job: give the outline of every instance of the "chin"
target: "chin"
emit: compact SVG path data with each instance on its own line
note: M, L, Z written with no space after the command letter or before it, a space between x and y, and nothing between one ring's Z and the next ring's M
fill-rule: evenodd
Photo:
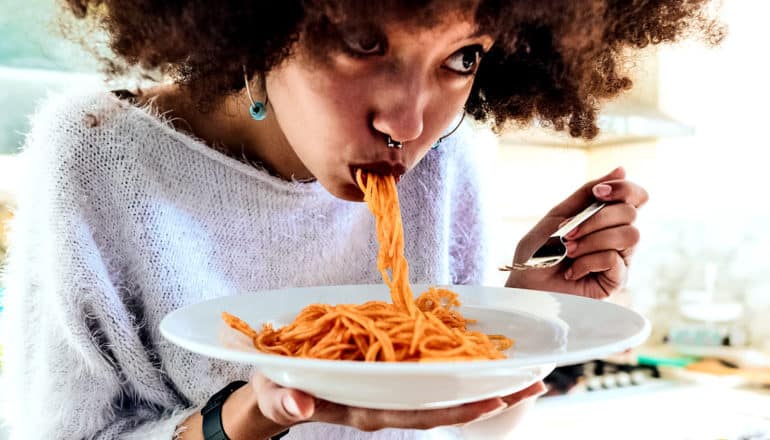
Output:
M343 183L329 184L319 181L320 184L333 196L346 201L357 202L363 202L363 194L356 184L350 183Z

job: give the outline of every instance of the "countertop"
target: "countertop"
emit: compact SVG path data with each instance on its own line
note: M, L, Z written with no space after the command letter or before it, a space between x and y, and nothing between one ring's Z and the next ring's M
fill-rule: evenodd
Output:
M706 384L660 379L641 386L569 395L541 398L515 432L505 438L526 439L654 439L658 440L669 439L721 439L770 440L770 389L752 388L735 388L718 383Z

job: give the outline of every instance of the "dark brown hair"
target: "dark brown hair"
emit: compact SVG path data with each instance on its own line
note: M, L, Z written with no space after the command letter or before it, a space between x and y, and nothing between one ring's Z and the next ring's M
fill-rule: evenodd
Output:
M229 93L239 92L243 87L243 66L251 73L264 74L291 55L297 41L319 53L339 45L338 23L346 26L371 25L374 16L381 20L405 20L416 26L431 26L448 11L472 11L480 29L496 38L496 43L480 64L465 110L477 120L491 120L498 129L510 122L526 123L535 117L559 130L567 129L573 137L593 138L597 134L596 115L598 103L630 87L632 82L621 69L628 50L676 40L688 36L698 36L713 44L721 40L724 31L709 12L710 0L399 0L283 0L269 1L227 0L215 3L207 0L65 0L64 4L76 17L90 20L107 31L114 58L105 61L106 70L117 75L130 66L169 73L177 82L190 86L201 102Z

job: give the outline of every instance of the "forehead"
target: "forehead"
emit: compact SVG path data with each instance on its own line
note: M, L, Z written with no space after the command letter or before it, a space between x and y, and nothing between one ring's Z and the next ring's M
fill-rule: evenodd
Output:
M361 35L376 34L387 36L389 41L402 40L407 44L409 39L421 40L421 44L444 43L482 35L483 33L476 21L473 10L461 9L449 9L441 11L441 15L433 15L429 21L421 21L399 15L392 15L375 21L370 18L358 21L348 17L331 22L337 30L343 34Z
M314 12L310 15L323 15L333 22L358 22L401 23L405 25L417 28L431 28L454 15L471 18L475 15L481 0L369 0L365 1L357 0L311 0L307 3Z
M482 35L473 17L454 14L429 27L421 26L415 26L407 21L391 21L384 24L381 29L392 43L400 42L406 44L437 45L449 44L472 37L477 37Z

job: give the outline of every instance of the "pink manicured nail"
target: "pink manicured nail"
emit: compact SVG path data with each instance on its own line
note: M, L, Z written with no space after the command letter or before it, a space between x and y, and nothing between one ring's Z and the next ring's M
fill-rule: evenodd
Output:
M612 187L610 185L604 184L597 184L599 185L594 186L593 190L594 194L598 197L606 197L610 195L612 191Z
M281 402L286 412L290 415L295 417L302 416L296 402L290 395L286 395L282 398Z
M567 250L567 255L569 256L573 256L575 251L577 247L577 243L573 241L567 241L565 245L565 246Z

